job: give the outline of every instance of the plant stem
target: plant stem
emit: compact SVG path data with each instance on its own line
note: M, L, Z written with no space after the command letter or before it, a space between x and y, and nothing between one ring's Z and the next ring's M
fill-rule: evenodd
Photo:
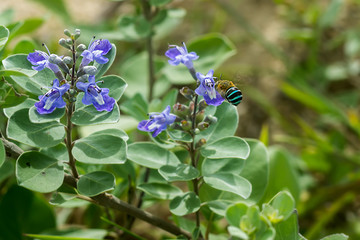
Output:
M84 200L89 201L98 205L106 207L123 212L140 219L150 224L158 227L166 231L175 235L184 235L187 239L191 239L191 234L188 232L160 218L150 213L137 208L119 199L115 195L104 193L97 196L89 198L87 197L78 197ZM7 154L11 155L15 160L24 152L21 148L12 146L15 145L4 138L0 138L3 143ZM64 174L64 183L70 186L75 188L77 184L77 179L72 176L68 174Z
M141 0L142 5L143 9L143 13L145 17L149 24L150 30L149 36L147 36L146 41L146 47L148 54L148 71L149 77L148 75L149 83L149 88L148 97L149 103L153 98L153 90L156 79L155 76L154 55L153 42L152 35L153 37L152 17L151 7L147 0Z
M198 95L196 95L194 101L194 108L192 116L192 138L193 140L191 144L190 145L190 152L191 162L193 167L197 168L196 154L195 137L196 117L197 106L198 100ZM196 178L192 180L193 186L194 191L197 196L199 195L198 180L200 179ZM198 210L195 214L196 220L196 227L199 228L200 226L200 213ZM199 238L202 239L201 232Z
M74 107L72 102L68 104L66 109L67 117L67 125L65 129L66 131L66 137L65 141L68 152L69 161L69 165L71 169L73 176L77 179L80 177L76 168L75 159L73 155L72 154L73 143L72 140L72 125L71 118L73 111L73 109Z
M65 141L68 152L69 160L69 165L71 169L73 175L76 179L80 178L77 170L74 156L72 154L73 143L72 140L72 129L73 125L71 121L71 119L74 109L74 104L72 101L72 96L70 96L69 101L66 108L67 120L67 125L65 129L66 131L66 137ZM73 89L75 85L75 76L76 58L75 43L75 39L72 39L72 50L73 61L71 77L71 89Z

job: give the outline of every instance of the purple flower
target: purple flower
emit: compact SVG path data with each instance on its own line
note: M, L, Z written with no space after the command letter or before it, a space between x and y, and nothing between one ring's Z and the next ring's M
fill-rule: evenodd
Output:
M193 67L193 60L196 60L200 57L194 52L192 52L188 53L185 43L183 41L183 47L180 47L175 45L171 45L168 47L173 47L168 50L167 50L165 54L171 60L167 60L170 64L175 66L181 64L179 63L183 63L188 69L192 69Z
M211 69L207 74L206 76L198 72L196 74L197 79L200 81L200 84L196 90L195 88L195 92L199 95L203 96L207 104L217 106L221 104L224 100L220 94L215 90L215 82L213 78L214 70Z
M35 103L35 107L37 108L37 112L40 114L48 114L52 113L55 109L56 108L64 108L66 104L63 99L62 97L65 92L71 87L68 83L64 84L61 86L59 86L59 81L60 80L56 79L53 82L53 87L45 94L38 97L40 101Z
M115 99L108 96L109 90L108 88L101 88L96 85L95 81L95 77L96 76L92 75L88 77L89 83L79 82L76 83L76 87L81 90L84 91L85 95L82 99L82 103L86 105L88 105L93 104L97 111L105 111L103 110L110 112L113 108L115 103Z
M81 64L81 66L87 66L90 62L95 61L100 64L104 64L108 62L110 60L102 55L105 55L111 50L112 46L110 42L106 39L101 39L93 42L89 44L88 50L85 50L81 55L83 58Z
M142 131L151 132L153 132L152 136L155 137L164 130L166 130L167 126L171 124L175 121L176 117L176 115L170 113L170 106L168 105L162 113L151 113L149 119L150 120L145 120L141 121L138 125L138 129Z
M32 68L37 71L41 71L42 70L46 67L50 69L55 73L59 72L60 71L59 67L55 64L49 62L49 57L50 53L48 54L42 51L35 50L35 52L31 53L28 54L27 59L33 65Z

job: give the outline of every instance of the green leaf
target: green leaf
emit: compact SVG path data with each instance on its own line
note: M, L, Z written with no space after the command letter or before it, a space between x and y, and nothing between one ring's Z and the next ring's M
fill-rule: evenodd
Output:
M113 110L111 112L105 111L100 111L102 112L97 111L95 107L91 105L86 106L81 103L82 96L85 94L81 93L77 96L77 100L76 109L71 119L72 123L76 125L82 126L87 125L91 125L103 123L115 123L119 121L120 117L120 113L118 105L115 102Z
M289 191L296 201L299 199L300 191L299 179L294 165L293 164L293 157L285 149L277 147L270 147L269 150L270 163L269 168L269 178L268 185L264 198L263 196L263 201L267 201L279 192L285 189L289 190Z
M31 68L32 67L31 63L27 59L27 55L23 54L16 54L8 57L2 61L3 65L6 70L11 70L23 73L29 77L21 76L11 76L11 79L17 84L24 89L36 95L42 95L43 93L41 89L45 86L50 86L55 78L54 73L50 70L46 68L39 72L36 71Z
M121 164L126 161L126 157L127 145L123 138L110 134L95 133L90 135L87 137L76 140L73 148L72 152L74 156L79 162L93 164Z
M0 182L2 182L7 178L13 175L15 171L15 163L12 161L5 161L0 168Z
M229 158L243 160L247 159L250 153L250 148L247 142L242 139L238 137L232 136L234 137L227 137L219 139L209 144L207 144L203 147L201 149L201 154L205 157L212 159L216 159Z
M344 3L342 0L332 0L330 4L328 6L325 12L321 15L318 23L321 28L329 27L334 24L337 18Z
M104 134L111 135L122 138L125 142L128 141L129 138L127 134L123 130L115 128L108 128L110 129L106 129L96 132L95 132L90 135L100 135Z
M322 240L346 240L350 238L346 235L344 234L333 234L328 236L327 236L321 239Z
M294 239L298 239L299 230L298 229L298 222L297 215L298 214L294 213L285 221L282 221L279 223L275 225L276 235L275 240L283 240Z
M225 214L226 219L230 225L238 227L240 226L240 224L242 216L246 215L247 211L248 211L249 207L248 205L242 202L240 202L229 206L226 210L226 216Z
M131 79L131 81L128 81L128 86L127 90L125 94L128 97L132 97L138 93L142 95L147 100L149 93L149 75L148 60L148 56L146 52L142 52L128 58L120 67L119 72L124 79ZM166 78L161 76L160 71L165 65L164 61L159 59L160 58L154 57L155 76L160 75L157 79L153 88L154 97L159 97L165 94L171 86L170 82Z
M245 240L249 239L249 236L243 231L237 227L232 226L228 226L227 230L228 230L231 236L240 238L241 239L245 239Z
M33 40L29 39L22 39L24 40L20 40L15 46L12 52L14 53L12 54L27 54L34 51L34 49L37 49L37 46Z
M175 129L168 129L167 132L172 140L176 141L187 142L191 142L193 141L192 136L188 133L184 131Z
M226 211L229 205L230 205L234 202L226 200L225 200L216 200L212 201L206 202L206 204L210 209L210 210L218 215L225 217Z
M60 123L54 121L54 122L41 123L37 124L30 122L28 114L28 109L22 109L12 114L9 120L7 128L7 134L9 138L28 145L35 147L51 147L56 145L63 141L65 134L64 126Z
M4 26L0 25L0 51L2 50L7 42L9 37L9 33L10 33L8 29Z
M27 234L26 235L26 236L33 237L37 239L48 240L97 240L104 239L108 232L104 229L84 229L76 228L72 227L74 228L67 228L64 230L54 230L43 232L43 235Z
M114 175L108 172L102 171L95 171L81 176L77 184L78 190L80 194L91 197L110 190L113 190L115 186L115 179Z
M42 195L34 193L26 189L16 185L9 185L2 197L0 203L0 225L1 239L23 239L23 233L26 232L39 233L47 229L56 227L56 222L54 212L53 210Z
M202 163L202 175L210 175L219 172L234 173L232 174L238 175L242 170L246 161L242 161L238 158L233 158L213 159L205 158L205 159Z
M278 214L279 216L283 216L285 221L291 214L292 214L295 208L295 201L294 199L289 192L285 191L281 191L283 192L280 192L276 195L274 197L269 203L272 207L278 210Z
M168 105L171 107L175 104L178 96L178 89L171 89L163 98L161 104L161 110L165 109Z
M248 200L254 202L258 202L263 196L267 188L269 180L269 155L267 149L263 143L255 139L245 139L248 144L249 144L250 148L250 154L246 160L244 166L241 171L240 175L245 178L251 183L252 187L252 191L250 196Z
M236 107L226 102L225 102L216 108L215 116L217 118L217 122L213 124L211 124L209 128L203 131L199 134L196 137L196 143L199 139L203 138L207 141L207 145L214 141L221 138L229 136L233 136L235 134L238 124L238 115Z
M0 70L0 76L29 76L27 75L23 72L16 70Z
M188 192L180 196L175 197L169 204L170 210L172 213L178 216L181 216L196 212L200 209L200 200L197 195L193 192Z
M2 23L2 25L6 26L10 24L12 21L13 23L14 17L14 9L10 8L7 9L2 11L1 10L0 17L0 23Z
M251 193L252 187L250 182L244 178L231 173L224 173L221 172L210 175L204 176L204 181L213 188L234 193L246 199L247 198L249 197Z
M143 183L139 185L138 184L137 188L142 191L150 195L155 198L160 199L168 200L180 195L183 194L182 190L177 187L174 186L166 183Z
M45 193L54 191L60 187L63 182L64 176L64 168L62 163L55 159L47 156L39 152L32 151L34 152L26 152L21 155L18 159L16 163L16 175L19 185L34 191Z
M15 112L20 110L23 109L28 109L35 105L36 100L29 98L28 97L25 101L15 106L7 108L4 108L4 113L7 118L10 118Z
M150 23L146 20L144 16L140 15L138 16L124 16L120 18L118 26L121 33L123 35L124 41L136 41L144 38L148 36L151 32L151 27Z
M29 120L33 123L43 123L55 121L59 121L60 118L64 116L65 112L65 108L58 108L54 110L55 111L49 114L39 114L37 111L35 106L32 106L29 110Z
M95 79L97 79L99 78L106 73L106 71L110 68L113 63L116 56L116 47L113 43L112 45L111 43L112 47L110 50L104 57L108 58L109 60L108 62L104 64L100 64L95 61L94 64L98 71L95 76ZM121 78L117 76L113 76L113 77L117 77L121 79L123 81Z
M197 71L205 75L210 69L215 69L219 67L223 62L232 56L236 53L235 47L227 37L221 34L217 33L212 33L200 37L194 40L187 44L187 48L189 52L195 51L199 57L200 56L198 60L194 61L194 66ZM185 84L194 83L193 79L188 72L187 68L184 66L174 66L167 64L163 70L164 73L169 80L174 84ZM188 76L190 77L183 77Z
M5 161L6 157L6 154L4 146L2 141L0 139L0 169L1 167Z
M154 169L158 169L164 165L168 165L177 166L180 162L176 155L168 150L162 148L153 143L145 142L138 142L129 145L128 148L128 156L127 154L128 159L142 166Z
M8 27L10 30L10 32L9 41L14 38L18 36L32 32L40 27L45 21L43 18L38 18L34 17L36 18L29 18L19 22L13 24L8 26Z
M172 1L173 0L150 0L150 5L155 6L162 6Z
M180 164L176 166L167 165L163 166L158 169L160 175L164 177L166 181L170 182L177 181L189 181L198 177L200 173L197 169L190 165L186 164Z
M133 117L137 120L139 121L144 120L148 118L148 104L143 95L137 93L134 96L123 103L121 105L121 110L127 114Z
M47 9L51 11L57 15L62 18L62 20L66 23L70 23L72 20L70 15L63 0L32 0L42 5Z
M183 20L186 15L186 10L183 8L171 8L169 9L163 9L159 11L157 15L153 18L153 27L155 34L154 38L156 39L160 39L165 37L169 35L171 32L176 31L178 25L180 25L183 21Z
M126 87L127 89L127 84L125 81L125 80L118 76L114 75L106 75L108 76L104 76L99 79L96 80L98 81L97 85L102 88L107 88L110 90L109 95L111 97L112 97L117 101L119 100L125 91ZM100 82L103 81L103 83Z

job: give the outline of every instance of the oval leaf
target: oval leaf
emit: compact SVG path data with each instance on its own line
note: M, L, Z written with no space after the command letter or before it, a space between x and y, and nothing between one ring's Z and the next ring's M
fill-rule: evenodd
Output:
M28 97L25 101L15 106L7 108L4 108L4 113L7 118L9 118L13 115L12 114L19 110L24 109L28 109L35 105L36 100L29 98Z
M184 193L178 188L169 184L163 183L144 183L139 185L138 184L137 188L150 195L155 198L162 199L166 200L171 199Z
M113 98L117 101L120 99L128 85L125 81L125 80L118 76L114 75L106 75L108 76L101 77L101 78L97 80L97 85L102 88L106 88L110 89L109 96Z
M216 111L214 115L217 119L217 121L215 124L211 124L209 128L203 131L198 135L196 137L196 143L199 139L204 138L207 142L209 144L217 140L218 139L229 136L233 136L234 135L238 125L238 115L236 107L226 102L225 102L216 108Z
M64 126L58 122L54 121L53 122L41 123L38 124L30 122L28 114L28 109L23 109L16 112L10 117L7 129L7 133L9 138L34 147L51 147L56 145L63 141L65 134Z
M108 172L102 171L95 171L82 176L80 178L77 184L78 190L80 194L91 197L97 195L106 191L113 190L115 186L115 179L114 175Z
M65 108L61 108L61 109L58 108L54 110L55 111L49 114L39 114L37 111L35 106L32 106L29 110L29 120L33 123L42 123L54 121L58 121L65 113Z
M0 50L2 50L6 43L7 43L9 35L9 31L6 27L1 25L0 28Z
M250 196L252 188L251 183L243 177L235 175L231 173L215 173L217 174L207 175L209 176L204 176L204 181L213 188L234 193L246 199Z
M170 182L177 181L188 181L194 179L200 175L198 174L200 174L198 170L192 166L187 164L180 164L176 166L167 165L163 166L158 170L160 174L164 177L166 181Z
M94 65L97 69L98 71L95 76L96 79L100 78L111 66L115 58L116 54L116 47L113 43L112 45L111 43L112 47L110 50L104 57L108 58L109 60L108 62L104 64L100 64L95 61Z
M239 174L242 170L246 161L239 161L239 158L234 158L236 159L231 158L217 159L211 159L207 158L203 161L202 166L202 174L205 175L209 175L214 174L218 172L223 172L232 173L236 175L240 175Z
M158 169L165 165L169 165L176 166L181 163L174 153L160 147L155 144L146 142L139 142L137 143L133 143L128 146L128 159L138 164L149 168Z
M244 177L251 183L252 187L252 191L251 195L248 200L250 200L254 202L258 202L263 196L267 188L269 180L269 155L266 146L261 142L255 139L245 139L248 144L249 144L250 148L250 154L246 160L244 164L245 164L241 171L240 176Z
M226 213L225 215L226 219L230 225L238 227L240 224L242 216L244 216L247 212L249 207L246 203L240 202L230 206L226 209Z
M6 70L12 70L20 72L26 75L28 77L22 76L16 76L14 75L10 78L15 81L19 86L28 91L36 95L41 95L44 93L41 89L45 86L51 86L53 81L56 77L52 71L46 68L42 71L38 72L32 69L32 65L27 59L27 55L23 54L16 54L8 57L2 61L3 65Z
M79 162L95 164L123 164L126 160L127 145L125 141L120 137L109 134L92 134L87 137L76 140L72 152L74 156Z
M19 185L34 191L41 192L45 193L54 191L60 187L63 182L64 176L64 168L61 162L53 158L51 158L39 152L24 152L18 159L16 163L16 175Z
M280 192L276 195L274 197L270 202L270 205L279 211L278 212L279 215L284 217L284 221L285 220L291 215L295 208L295 201L294 199L289 192L285 191L281 191L283 192Z
M82 105L80 108L76 108L76 109L71 119L72 123L82 126L85 125L90 125L104 123L115 123L119 121L120 117L120 112L117 104L115 103L113 110L110 112L104 111L100 112L96 110L94 106L92 105L85 106L80 103ZM83 96L83 94L79 94L77 98L77 103L82 101L80 96Z
M247 142L242 139L238 137L232 136L234 137L227 137L219 139L209 144L206 144L201 150L201 154L205 157L212 159L227 158L239 159L244 160L249 156L250 152L250 148Z
M188 192L184 194L185 195L175 197L170 203L169 208L170 206L170 211L174 214L178 216L182 216L188 214L193 213L199 210L200 208L200 200L197 195L193 192Z

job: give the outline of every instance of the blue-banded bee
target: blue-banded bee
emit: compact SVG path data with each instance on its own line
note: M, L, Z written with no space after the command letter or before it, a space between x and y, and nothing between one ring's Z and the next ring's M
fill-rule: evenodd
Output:
M216 81L215 85L216 89L224 99L225 99L230 103L233 105L237 106L242 100L242 92L234 85L232 81L227 80L223 80L219 79L221 80Z

